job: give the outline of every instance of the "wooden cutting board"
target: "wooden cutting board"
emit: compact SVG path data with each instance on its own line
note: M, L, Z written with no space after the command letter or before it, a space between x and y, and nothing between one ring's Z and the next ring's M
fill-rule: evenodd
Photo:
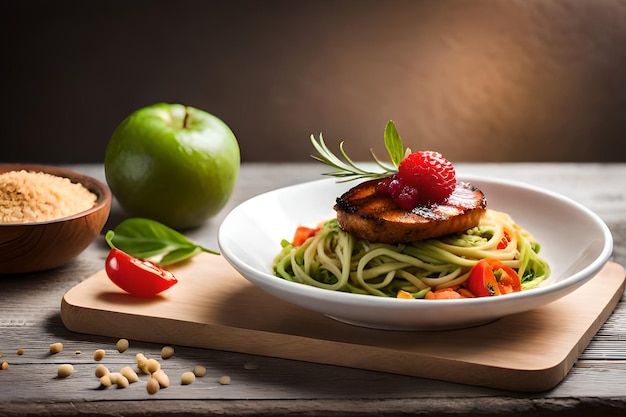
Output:
M624 291L625 273L623 266L609 262L600 273L579 289L564 298L534 311L506 317L486 325L460 330L413 332L378 330L351 326L280 300L252 285L234 270L221 256L202 254L174 270L180 282L155 299L141 300L124 293L111 283L103 270L84 280L64 295L61 307L61 317L66 327L75 332L165 344L173 344L269 356L407 375L509 390L535 392L549 389L561 382L591 339L612 312Z

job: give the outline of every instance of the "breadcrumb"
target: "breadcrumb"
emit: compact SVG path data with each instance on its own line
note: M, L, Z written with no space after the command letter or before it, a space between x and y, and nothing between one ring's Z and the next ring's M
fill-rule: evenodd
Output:
M73 215L92 208L97 199L96 195L81 184L71 182L70 179L41 172L31 172L24 170L6 172L0 175L0 223L27 223L49 221Z

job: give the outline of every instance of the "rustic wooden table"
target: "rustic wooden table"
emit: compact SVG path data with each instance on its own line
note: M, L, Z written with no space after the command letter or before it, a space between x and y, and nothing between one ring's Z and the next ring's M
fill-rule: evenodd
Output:
M521 393L355 369L221 351L185 347L184 339L175 347L175 355L165 363L170 374L179 375L197 365L206 366L207 375L184 387L175 376L170 387L150 396L144 388L102 389L94 374L93 352L98 349L116 353L116 339L73 333L64 327L59 312L62 295L80 282L103 268L107 248L101 238L68 265L52 271L21 276L0 276L0 352L10 368L0 371L0 416L60 416L93 415L113 416L278 415L403 415L414 414L440 416L467 415L508 415L512 416L583 415L626 416L626 304L623 296L616 309L582 353L563 382L547 392ZM574 199L596 212L608 225L614 235L614 262L626 266L626 168L625 164L457 164L458 173L487 175L520 180L549 189ZM232 199L222 213L201 228L188 233L189 238L217 250L217 229L221 220L231 208L254 195L291 184L318 179L325 168L315 163L300 164L244 164ZM159 358L163 346L131 340L128 352ZM108 354L102 362L111 368L133 365L127 356ZM103 167L98 165L76 165L69 167L104 180ZM57 366L62 363L72 363L75 371L71 378L57 379ZM112 227L124 217L115 203L107 227ZM65 349L60 354L50 355L49 344L62 341ZM221 385L217 380L226 374L232 379L229 385Z

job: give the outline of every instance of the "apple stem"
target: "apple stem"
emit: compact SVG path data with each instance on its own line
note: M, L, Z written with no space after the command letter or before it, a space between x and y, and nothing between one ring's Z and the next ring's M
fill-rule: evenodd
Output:
M183 128L186 129L187 127L187 123L190 113L189 115L189 110L188 112L186 109L184 118L183 123Z

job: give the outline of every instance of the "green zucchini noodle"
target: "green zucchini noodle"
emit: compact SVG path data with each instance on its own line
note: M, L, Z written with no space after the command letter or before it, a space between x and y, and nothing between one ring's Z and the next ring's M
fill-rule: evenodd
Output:
M529 232L516 224L508 214L488 209L477 226L463 233L450 235L439 238L400 244L371 243L344 232L335 218L325 221L318 232L298 247L285 240L281 241L282 249L273 261L273 271L276 276L295 282L330 290L389 297L395 297L400 289L408 292L415 298L423 298L428 291L457 286L467 280L474 265L481 259L496 259L515 270L521 279L523 291L535 287L550 276L550 267L539 255L540 245Z

